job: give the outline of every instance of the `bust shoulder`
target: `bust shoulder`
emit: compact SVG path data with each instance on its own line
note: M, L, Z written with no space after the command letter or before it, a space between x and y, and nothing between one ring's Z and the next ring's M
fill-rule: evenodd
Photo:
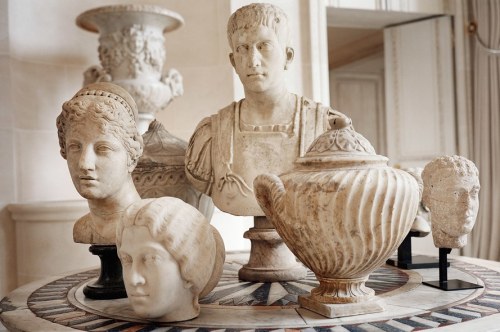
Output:
M114 239L105 238L96 232L93 226L93 222L94 222L90 213L88 213L76 221L73 228L73 236L74 242L78 243L91 244L113 244L115 243Z
M74 225L73 230L73 236L74 242L90 244L92 240L92 228L91 224L92 222L91 218L90 213L88 213L77 220Z
M328 115L333 114L343 114L333 109L329 106L325 105L320 102L317 102L305 96L300 96L302 97L299 97L301 101L302 107L303 108L310 110L315 110L321 113L322 114Z
M214 140L217 140L217 136L223 134L228 131L227 122L229 118L234 117L234 102L212 115L201 120L190 139L185 157L185 166L186 176L196 189L206 194L210 195L213 178L212 150L214 147Z

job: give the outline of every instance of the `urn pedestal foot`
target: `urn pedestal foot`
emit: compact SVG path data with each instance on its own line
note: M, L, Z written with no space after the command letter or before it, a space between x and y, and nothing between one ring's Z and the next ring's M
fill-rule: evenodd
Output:
M123 280L121 263L117 255L117 250L116 245L91 245L89 251L93 254L99 256L101 263L101 269L100 274L97 280L86 285L83 290L84 295L88 298L102 300L122 298L126 298L127 296Z
M380 312L384 311L379 299L375 297L370 300L365 302L353 303L331 304L323 303L313 299L310 295L299 295L299 303L301 307L317 313L328 318L332 318L350 316Z
M305 278L307 274L307 270L302 264L298 262L293 254L284 243L271 223L266 217L254 217L254 227L245 232L244 237L251 240L251 249L249 262L240 269L238 275L241 280L249 281L264 282L291 281Z
M374 290L364 285L369 276L359 278L349 279L341 279L325 278L317 276L320 286L312 289L310 295L303 295L299 296L299 304L305 308L330 318L381 312L383 309L379 302L381 302L375 295Z

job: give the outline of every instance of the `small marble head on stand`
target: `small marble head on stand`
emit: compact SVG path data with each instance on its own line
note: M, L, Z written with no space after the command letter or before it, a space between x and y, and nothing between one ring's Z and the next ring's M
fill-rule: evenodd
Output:
M75 223L73 231L74 241L79 243L96 244L115 244L116 224L125 209L134 202L141 199L135 188L131 175L143 150L143 140L136 127L138 112L136 104L128 92L119 86L108 82L101 82L88 85L77 92L72 99L63 104L61 113L57 119L57 124L61 156L66 159L73 184L80 195L88 200L90 212Z
M478 170L473 162L461 156L442 156L427 164L422 173L424 187L422 201L429 208L431 217L431 226L434 243L437 248L463 248L467 243L467 236L471 231L475 223L479 206L479 200L478 196L480 187Z
M145 199L130 206L117 226L117 242L118 254L122 264L125 287L131 305L136 314L142 318L163 322L182 321L198 317L200 310L198 299L208 294L216 285L222 273L225 251L222 239L217 231L197 209L179 199L172 197L160 197L162 198Z

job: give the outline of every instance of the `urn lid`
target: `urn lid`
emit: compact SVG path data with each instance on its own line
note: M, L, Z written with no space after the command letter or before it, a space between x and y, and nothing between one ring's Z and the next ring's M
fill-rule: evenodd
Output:
M170 134L159 121L153 120L150 125L148 131L143 135L144 147L143 153L138 163L138 168L155 165L158 166L175 166L184 165L184 158L187 147L187 143L184 141Z
M351 119L345 116L337 116L329 119L330 129L315 139L303 157L297 159L296 164L304 166L313 165L319 165L324 167L331 166L338 166L355 165L362 166L366 164L379 163L387 164L388 158L376 154L375 150L369 141L359 133L354 130Z

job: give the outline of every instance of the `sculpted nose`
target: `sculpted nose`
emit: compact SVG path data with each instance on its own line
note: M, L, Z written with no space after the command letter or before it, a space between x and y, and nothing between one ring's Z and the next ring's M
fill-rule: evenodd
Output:
M468 195L467 198L466 203L469 210L474 210L477 204L478 204L477 200L478 200L477 196Z
M256 48L254 47L253 47L249 49L249 65L251 68L260 66L261 64L260 54Z
M130 275L129 279L131 284L134 286L144 285L145 283L145 279L138 268L134 266L129 270Z
M82 152L80 156L79 162L79 166L81 170L94 170L95 168L95 154L92 148L86 147L85 147Z

